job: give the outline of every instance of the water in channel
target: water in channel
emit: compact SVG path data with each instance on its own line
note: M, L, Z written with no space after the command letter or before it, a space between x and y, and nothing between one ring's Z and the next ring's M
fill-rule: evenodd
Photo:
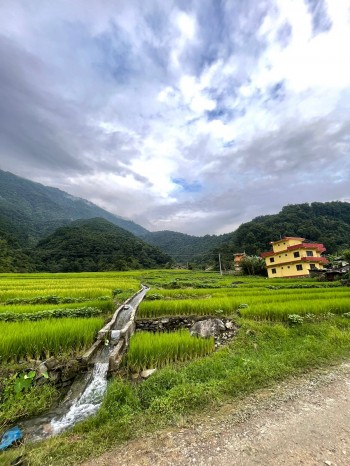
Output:
M83 376L84 381L83 387L73 399L69 407L61 406L51 412L37 418L25 421L22 426L28 440L36 441L59 433L67 429L75 424L96 413L101 405L107 386L107 374L109 366L109 356L120 337L120 332L131 319L133 313L144 297L149 288L143 287L142 291L139 293L121 310L111 331L111 341L101 348L94 359L94 367L90 373Z

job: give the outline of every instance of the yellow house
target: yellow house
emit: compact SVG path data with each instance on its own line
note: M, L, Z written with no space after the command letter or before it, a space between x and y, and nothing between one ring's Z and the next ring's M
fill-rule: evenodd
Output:
M262 253L261 255L265 260L269 278L282 277L302 277L309 276L310 270L317 269L323 269L323 266L328 263L327 259L320 255L326 250L322 243L304 243L305 238L293 237L285 237L281 240L271 242L273 251Z

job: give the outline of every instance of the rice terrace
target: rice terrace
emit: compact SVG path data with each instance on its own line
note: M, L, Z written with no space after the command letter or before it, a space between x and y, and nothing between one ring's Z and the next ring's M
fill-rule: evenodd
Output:
M263 277L226 275L216 273L165 269L122 272L39 274L2 274L0 281L0 313L1 403L0 425L2 432L16 425L29 426L46 413L55 412L77 377L89 371L89 365L82 364L83 356L96 340L98 334L119 306L122 311L133 307L131 297L145 285L145 297L136 310L135 333L131 334L117 368L109 372L108 382L97 411L69 429L48 434L43 441L27 442L0 454L0 464L8 464L20 457L30 464L74 465L135 437L180 423L203 410L213 409L292 376L342 360L350 355L350 288L339 281L320 281L314 278L269 280ZM203 338L193 335L193 326L207 320L222 323L216 335ZM101 354L111 345L110 338L122 330L112 330L101 342Z

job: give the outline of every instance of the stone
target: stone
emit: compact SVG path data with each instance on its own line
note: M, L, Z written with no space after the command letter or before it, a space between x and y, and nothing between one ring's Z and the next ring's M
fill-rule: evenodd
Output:
M79 372L79 365L77 361L76 360L72 360L68 362L66 366L62 372L62 381L64 382L73 379Z
M51 357L44 362L44 363L47 369L48 370L50 371L57 367L59 365L59 361L54 357Z
M43 362L41 363L40 364L37 369L37 376L40 377L44 374L42 373L47 373L48 371L48 369L45 363Z
M234 323L231 321L227 321L225 324L226 329L233 329L234 327Z
M151 369L143 370L140 375L141 375L142 378L145 379L149 378L154 372L156 372L157 369L153 368L155 369Z
M225 326L222 320L217 318L209 319L199 321L194 324L190 329L190 334L194 336L198 336L204 338L208 338L212 336L220 335L221 332L225 330Z

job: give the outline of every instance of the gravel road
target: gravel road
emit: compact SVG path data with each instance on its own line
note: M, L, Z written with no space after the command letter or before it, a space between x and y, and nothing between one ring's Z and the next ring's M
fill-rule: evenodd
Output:
M147 436L130 442L84 464L86 466L112 466L116 465L135 466L180 466L194 465L201 466L302 465L350 466L350 364L343 364L323 372L319 371L281 384L270 390L262 390L250 397L234 405L225 405L214 413L199 416L191 420L191 424Z

